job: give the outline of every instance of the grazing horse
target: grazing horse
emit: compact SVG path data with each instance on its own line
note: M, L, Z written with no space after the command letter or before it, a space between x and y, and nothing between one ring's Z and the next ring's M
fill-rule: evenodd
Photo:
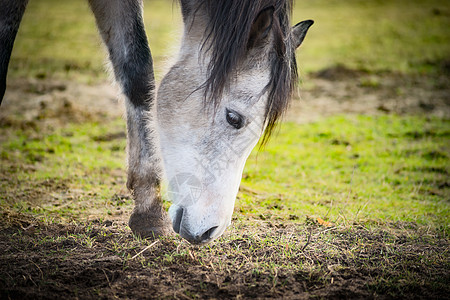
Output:
M313 21L307 19L290 28L291 0L180 0L184 26L184 32L178 59L162 80L156 98L152 59L144 29L141 0L89 0L101 36L107 47L115 76L126 99L128 150L128 176L127 185L136 202L128 224L134 233L147 237L167 234L173 230L191 243L204 244L220 236L230 224L234 205L246 159L260 138L266 142L276 122L286 109L297 78L295 50L302 42ZM7 67L14 39L28 0L1 0L0 22L0 93L3 98ZM164 177L167 182L167 193L172 203L168 214L162 209L161 181Z

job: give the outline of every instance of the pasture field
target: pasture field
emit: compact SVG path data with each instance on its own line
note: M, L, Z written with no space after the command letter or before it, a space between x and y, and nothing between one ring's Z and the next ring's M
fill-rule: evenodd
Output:
M311 18L316 21L298 54L302 74L301 97L297 97L279 130L264 148L254 150L246 164L231 226L221 238L206 246L193 246L174 235L155 240L143 240L132 235L126 223L134 204L126 188L125 126L122 103L117 101L117 90L108 83L104 68L105 56L88 7L84 1L30 0L12 56L7 93L0 109L0 299L20 299L271 298L397 298L448 299L450 276L450 178L450 6L447 1L387 1L331 0L297 1L294 10L294 21ZM181 22L176 1L145 1L145 19L158 79L163 75L166 62L176 48Z
M314 19L316 23L307 36L307 43L298 53L301 69L305 73L321 70L336 64L343 64L353 69L360 69L372 71L397 71L415 73L439 71L442 65L447 62L450 51L449 15L450 6L447 1L437 0L396 0L392 1L384 0L371 1L353 0L346 1L332 0L317 0L315 1L295 1L293 16L293 23L308 19ZM105 78L104 66L106 59L95 26L94 18L90 12L87 1L81 0L64 1L52 0L30 1L28 9L24 17L24 25L20 30L13 54L10 72L12 77L25 77L77 79L89 83L96 80ZM144 15L148 37L156 67L156 77L161 79L167 59L178 50L178 41L182 31L182 23L177 2L170 0L146 0L144 7Z

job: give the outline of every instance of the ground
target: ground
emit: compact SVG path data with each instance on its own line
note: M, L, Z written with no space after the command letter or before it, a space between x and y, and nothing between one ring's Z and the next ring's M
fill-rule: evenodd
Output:
M153 240L144 240L132 235L127 223L134 203L126 187L126 144L124 112L118 89L108 81L104 71L105 57L86 1L30 0L12 55L6 96L0 110L0 299L48 299L251 298L289 298L449 299L450 274L449 238L450 228L450 59L450 7L448 1L392 0L369 1L349 0L296 1L293 22L311 18L316 21L297 54L301 76L300 95L296 95L282 124L265 147L255 149L246 164L230 228L217 240L206 246L193 246L175 235ZM160 80L171 48L177 43L181 20L177 5L168 0L145 1L144 17L155 63L156 79Z
M448 229L438 229L407 221L385 222L375 227L366 222L332 223L317 217L266 218L255 214L246 215L244 204L236 211L232 226L223 237L209 246L194 247L175 236L156 240L141 240L133 235L125 223L131 211L130 197L124 186L125 168L102 170L116 189L110 201L118 211L112 213L96 210L95 205L81 210L90 201L96 201L97 191L94 187L91 192L74 189L74 182L59 175L33 182L33 178L22 174L16 169L26 169L25 173L34 172L46 158L37 156L32 158L33 163L2 160L3 211L0 217L0 282L2 298L82 298L228 298L232 297L337 298L447 298L449 291L447 284L449 280ZM295 122L310 123L335 114L415 114L448 118L450 109L448 95L448 75L436 78L399 76L395 74L365 74L338 66L311 75L302 93L302 100L296 99L286 119ZM4 133L3 142L17 129L34 132L36 138L68 123L97 122L121 117L123 104L116 101L116 89L107 83L91 85L62 81L40 80L12 81L0 114ZM125 140L125 135L114 130L96 136L91 142ZM65 211L63 207L72 205L84 215ZM243 192L258 198L258 192L243 186ZM442 195L448 201L448 177Z
M135 238L122 222L107 221L73 225L45 224L23 216L3 213L1 217L1 272L2 298L78 299L151 298L291 298L304 299L312 297L327 298L406 298L443 299L448 297L448 240L425 231L418 231L414 224L393 224L390 232L382 230L372 231L358 225L350 229L331 227L325 228L312 222L307 225L290 225L267 222L259 222L252 227L238 223L218 242L208 247L193 247L184 242L170 238L153 241L142 241Z

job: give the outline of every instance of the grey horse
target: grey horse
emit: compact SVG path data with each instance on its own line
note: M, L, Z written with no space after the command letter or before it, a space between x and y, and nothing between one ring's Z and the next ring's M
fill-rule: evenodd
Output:
M287 108L291 94L298 79L295 50L302 42L313 21L309 20L290 26L292 0L180 0L184 29L181 46L176 62L162 80L156 94L151 52L144 29L141 0L89 0L101 36L107 47L115 76L126 99L128 150L128 187L136 202L128 224L134 233L146 237L164 235L174 231L193 244L204 244L220 236L230 224L235 201L246 159L260 139L265 143L277 121ZM2 99L5 91L7 68L15 37L28 0L0 0L0 94ZM168 216L162 207L161 183L164 179L167 184L167 194L172 202Z

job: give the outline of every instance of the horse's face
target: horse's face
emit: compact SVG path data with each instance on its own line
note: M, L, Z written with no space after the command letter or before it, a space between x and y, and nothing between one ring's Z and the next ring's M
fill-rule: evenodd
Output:
M199 17L185 32L178 60L163 79L158 90L157 103L157 126L164 173L168 184L168 196L173 203L169 210L174 230L190 242L198 244L206 243L220 236L230 224L235 201L243 171L245 161L263 133L268 96L267 87L271 74L270 54L272 41L270 35L264 35L264 40L255 41L240 61L239 66L218 100L205 98L204 88L199 88L207 80L209 57L209 52L204 52L202 45L204 26ZM258 23L256 30L267 33L267 28ZM271 25L271 19L266 19L261 24ZM263 18L271 18L266 13ZM253 36L258 38L258 31Z
M198 62L198 56L183 58L168 73L161 83L158 93L157 119L159 125L158 129L165 176L168 181L168 193L173 203L169 211L172 221L174 230L187 240L194 243L205 243L221 235L230 223L234 205L246 159L256 144L263 131L264 115L267 96L263 94L264 88L269 81L269 68L257 68L248 70L238 74L230 89L224 92L216 109L211 105L206 106L202 90L192 92L206 80Z

